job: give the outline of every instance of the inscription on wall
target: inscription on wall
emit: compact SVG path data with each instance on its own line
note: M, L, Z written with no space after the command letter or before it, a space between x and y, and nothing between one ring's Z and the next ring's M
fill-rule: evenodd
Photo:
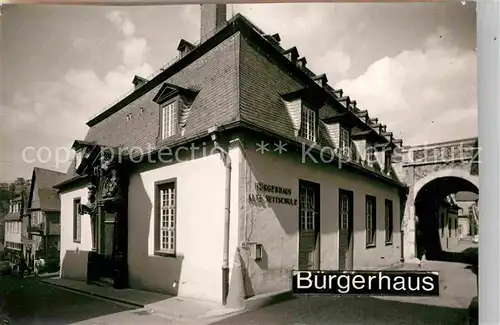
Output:
M288 188L284 188L279 186L267 184L258 181L255 185L255 193L250 193L248 199L251 204L257 205L261 205L266 203L271 204L282 204L294 206L298 205L298 200L290 195L292 195L292 190Z

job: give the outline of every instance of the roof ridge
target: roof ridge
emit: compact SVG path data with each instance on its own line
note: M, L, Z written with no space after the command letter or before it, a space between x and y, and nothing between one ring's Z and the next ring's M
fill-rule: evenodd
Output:
M46 168L36 166L35 165L34 170L46 171L54 173L59 173L57 174L65 175L65 173L58 171Z

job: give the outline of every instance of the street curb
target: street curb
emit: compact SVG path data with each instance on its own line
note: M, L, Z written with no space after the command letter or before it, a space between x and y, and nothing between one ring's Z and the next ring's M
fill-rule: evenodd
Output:
M249 298L245 300L244 312L250 311L261 308L271 305L290 300L295 298L291 290L285 290L281 291L258 295Z
M296 298L290 289L258 295L249 298L245 300L245 307L241 309L241 312L245 312L250 311L261 308L271 305L286 301L291 300ZM399 262L385 267L376 268L379 270L395 270L402 269L406 263L403 262Z
M58 284L53 283L46 280L41 279L40 282L49 285L56 287L63 288L67 290L96 297L103 299L112 301L138 308L145 308L146 305L137 303L131 302L127 300L116 298L104 295L91 292L79 289L74 288L69 286Z

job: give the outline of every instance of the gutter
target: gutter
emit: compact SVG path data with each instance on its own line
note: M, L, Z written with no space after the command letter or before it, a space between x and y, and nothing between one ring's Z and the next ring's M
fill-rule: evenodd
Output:
M222 304L226 306L229 290L229 246L230 224L230 210L231 188L231 171L232 167L230 155L226 150L221 147L218 141L218 129L216 125L208 130L208 134L211 136L214 146L220 154L225 166L225 205L223 239L223 251L222 274Z
M403 224L405 209L406 209L407 199L409 192L409 187L404 188L406 189L402 189L399 191L400 197L400 202L405 202L404 207L406 208L402 209L401 208L402 203L400 206L400 215L402 214L402 216L400 216L400 240L401 240L400 245L400 262L403 264L405 260L404 255L404 242L405 238L404 235L404 229L402 225Z
M240 128L263 134L267 136L285 141L299 150L301 149L300 143L295 140L279 135L272 131L250 123L236 120L237 121L230 121L218 126L216 133L220 134L225 131L229 131ZM167 147L171 148L195 141L203 139L210 135L206 129L205 131L198 132L188 137L181 138L167 144L164 144L159 148L147 153L137 155L130 158L131 161L139 160L149 157L147 156L153 157L159 153ZM381 181L391 186L395 186L403 190L407 189L407 185L399 181L387 177L359 165L349 162L344 161L342 164L352 170L374 179ZM64 181L52 187L60 191L60 190L79 180L87 179L88 175L80 175ZM321 150L321 146L312 150L311 153L320 154ZM333 156L332 163L338 163L338 157ZM330 153L322 153L326 158L330 158ZM212 129L208 129L214 132Z

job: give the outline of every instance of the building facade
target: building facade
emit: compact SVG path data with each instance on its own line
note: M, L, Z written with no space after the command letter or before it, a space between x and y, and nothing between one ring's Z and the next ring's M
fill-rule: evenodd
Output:
M401 141L395 140L385 127L341 91L330 88L324 74L316 75L306 67L306 58L300 58L296 48L281 49L279 34L267 35L240 14L226 22L225 5L201 5L201 42L195 45L181 39L178 60L149 80L139 77L134 78L135 89L123 99L88 122L90 128L85 140L74 142L75 158L64 180L58 184L61 206L61 276L94 282L110 279L116 288L130 287L225 303L231 277L245 277L245 295L250 296L289 289L291 269L357 269L387 266L399 262L403 255L399 225L408 189L398 179L391 165L392 154L401 148ZM231 272L234 256L242 261L243 275Z
M454 195L449 195L441 205L439 209L439 233L441 240L441 245L442 249L446 250L450 248L450 246L457 244L460 238L459 227L459 212L460 208L457 203L455 199Z
M32 174L27 203L27 213L25 218L26 230L26 234L23 238L24 242L24 255L29 264L27 265L34 265L34 261L38 259L42 259L53 264L59 264L60 232L60 204L58 192L52 187L56 184L65 176L65 174L51 170L35 167Z
M478 206L479 198L477 194L469 192L459 192L456 196L457 205L459 206L459 231L463 237L468 236L474 236L478 234L478 227L479 229L478 220Z
M3 256L4 251L5 239L5 224L4 222L5 214L1 213L3 214L0 214L0 256Z
M24 206L25 201L22 195L18 195L20 196L15 197L10 201L9 212L5 215L4 222L5 232L4 249L6 254L6 258L12 261L14 261L22 257L23 253L23 245L22 241L23 227Z

